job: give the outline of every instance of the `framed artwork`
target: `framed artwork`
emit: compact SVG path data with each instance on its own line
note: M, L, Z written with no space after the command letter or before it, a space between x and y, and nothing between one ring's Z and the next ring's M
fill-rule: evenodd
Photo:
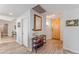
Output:
M75 20L67 20L66 22L66 26L78 26L78 19L73 19Z
M35 14L34 15L34 31L41 31L42 29L42 17Z
M16 25L14 25L14 29L16 30Z
M18 27L21 27L21 25L19 21L18 23Z

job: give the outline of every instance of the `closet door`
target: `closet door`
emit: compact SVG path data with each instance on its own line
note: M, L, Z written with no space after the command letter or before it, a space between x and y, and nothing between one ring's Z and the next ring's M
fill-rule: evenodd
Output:
M18 43L22 45L22 21L21 20L17 20L16 25L16 40Z
M22 29L23 27L22 32L23 44L24 46L28 47L28 28L29 26L28 19L24 18L26 19L22 19Z

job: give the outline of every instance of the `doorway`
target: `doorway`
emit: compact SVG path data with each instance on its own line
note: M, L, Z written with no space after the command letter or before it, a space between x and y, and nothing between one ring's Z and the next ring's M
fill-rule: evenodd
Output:
M2 27L3 30L1 32L1 37L9 36L8 35L8 24L3 24L3 29Z
M11 42L15 42L16 36L16 29L14 29L15 22L6 21L0 20L0 44L2 44Z
M52 19L52 38L55 39L60 40L60 18L56 18Z

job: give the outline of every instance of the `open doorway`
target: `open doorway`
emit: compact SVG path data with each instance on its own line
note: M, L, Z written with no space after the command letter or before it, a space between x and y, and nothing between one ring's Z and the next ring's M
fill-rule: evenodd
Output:
M56 18L52 19L52 38L58 40L60 40L60 18Z
M0 20L0 44L12 42L16 41L16 31L15 24L16 26L15 22L8 21Z

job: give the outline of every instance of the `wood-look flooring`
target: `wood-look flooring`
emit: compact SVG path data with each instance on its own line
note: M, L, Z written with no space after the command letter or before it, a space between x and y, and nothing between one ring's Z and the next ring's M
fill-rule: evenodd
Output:
M35 54L37 53L28 51L28 49L27 48L23 46L18 44L19 43L16 43L15 39L10 37L5 37L1 39L0 42L0 54ZM61 41L59 40L52 39L48 39L45 45L38 49L37 54L61 54L65 53L65 52L67 53L66 54L69 52L66 52L67 51L63 52L63 45Z
M50 39L48 40L47 41L47 42L44 46L39 49L37 53L42 54L62 54L63 52L63 45L61 41L60 40Z
M16 44L16 40L14 38L10 37L5 37L1 39L0 42L0 54L23 54L30 53L27 49L27 48L23 46L18 44L17 42Z

